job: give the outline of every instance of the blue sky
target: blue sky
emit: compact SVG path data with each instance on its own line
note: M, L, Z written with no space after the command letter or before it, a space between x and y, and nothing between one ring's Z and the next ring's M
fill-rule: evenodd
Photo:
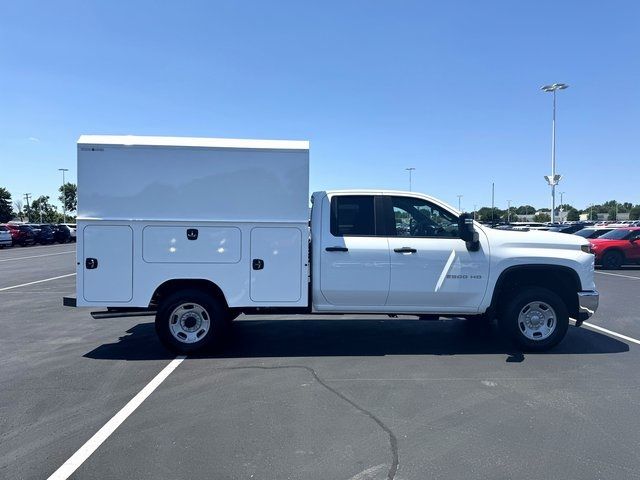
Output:
M455 204L460 193L464 210L490 203L491 182L496 182L496 204L504 209L507 203L549 206L549 189L542 177L550 172L551 95L540 92L539 86L557 81L571 84L558 98L558 172L565 175L558 191L565 191L565 201L580 207L610 199L640 203L640 28L640 2L437 1L184 1L176 2L114 1L1 2L0 6L0 183L16 197L45 194L57 199L61 167L70 168L69 178L75 181L75 142L82 133L305 139L311 140L311 190L335 188L408 188L407 166L415 167L413 188Z

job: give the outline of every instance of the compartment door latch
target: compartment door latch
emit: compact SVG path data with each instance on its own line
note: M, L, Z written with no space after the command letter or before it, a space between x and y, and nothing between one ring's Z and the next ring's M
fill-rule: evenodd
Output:
M264 260L260 259L253 259L252 262L252 266L253 270L262 270L264 267Z

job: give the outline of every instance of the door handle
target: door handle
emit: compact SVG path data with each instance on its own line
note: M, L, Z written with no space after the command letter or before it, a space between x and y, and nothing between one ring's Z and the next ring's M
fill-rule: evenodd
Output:
M328 252L347 252L349 248L345 247L333 246L335 247L327 247L324 249Z
M264 260L260 259L253 259L252 262L252 266L253 270L262 270L264 267Z
M408 247L403 247L399 248L394 248L394 252L399 253L415 253L418 251L414 248Z
M98 266L98 260L95 258L86 258L85 263L86 270L87 269L96 269Z

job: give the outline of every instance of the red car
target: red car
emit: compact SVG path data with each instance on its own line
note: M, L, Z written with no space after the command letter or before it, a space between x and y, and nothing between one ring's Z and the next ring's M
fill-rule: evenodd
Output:
M628 228L617 228L597 238L589 239L592 251L595 256L595 263L607 269L618 269L622 264L629 263L640 263L640 227L630 227Z
M29 226L21 224L6 224L6 226L9 230L11 234L13 245L22 245L20 246L33 245L35 242L35 236L33 230Z

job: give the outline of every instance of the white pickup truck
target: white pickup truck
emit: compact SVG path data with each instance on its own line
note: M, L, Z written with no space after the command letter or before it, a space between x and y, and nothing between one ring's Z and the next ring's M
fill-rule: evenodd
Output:
M521 349L544 350L554 346L564 338L571 317L578 326L596 311L599 297L594 284L594 258L585 239L576 236L540 231L504 231L488 228L437 199L414 192L371 190L323 191L312 193L309 219L309 142L166 137L82 136L78 142L77 296L64 298L64 305L104 309L91 314L96 318L153 314L159 339L170 349L185 354L222 341L230 322L240 314L295 314L342 313L419 315L424 318L461 317L477 322L497 319L502 330Z

